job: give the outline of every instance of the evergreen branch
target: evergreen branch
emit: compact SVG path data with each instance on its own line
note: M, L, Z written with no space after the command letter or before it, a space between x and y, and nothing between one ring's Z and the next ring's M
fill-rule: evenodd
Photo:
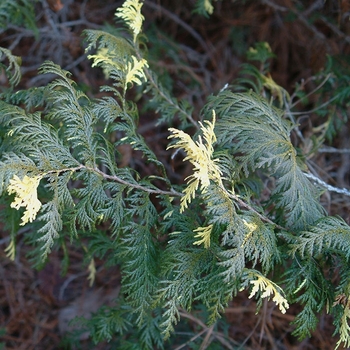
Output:
M286 226L293 229L303 229L324 215L325 211L318 201L319 191L306 177L303 173L302 164L290 140L290 133L292 126L289 122L282 118L282 111L272 106L264 99L254 93L234 93L224 90L209 103L206 108L206 113L214 109L219 117L216 126L216 131L219 145L230 149L242 167L245 177L259 169L267 172L276 178L276 185L271 197L277 210L284 209Z
M69 78L70 73L61 69L60 67L50 62L46 62L41 69L42 73L53 72L61 77L48 85L49 95L49 100L54 105L46 117L66 124L61 129L64 133L67 142L71 143L71 147L77 152L76 154L80 159L81 162L85 162L90 164L94 164L96 160L96 150L97 146L94 127L97 121L96 117L93 113L90 100L83 92L76 89L74 85L76 85L74 81Z
M266 222L283 231L287 231L287 228L283 227L284 226L279 225L260 213L254 208L250 205L241 199L238 195L231 193L230 193L225 190L228 196L235 201L242 207L246 209L251 212L255 213L262 221Z
M255 270L247 270L247 271L242 278L246 279L245 283L249 282L253 287L250 294L248 298L250 299L258 293L260 297L260 303L262 298L268 298L268 299L272 296L274 296L272 300L279 308L282 314L286 313L286 309L288 309L289 305L282 289L282 288L264 276L259 272Z
M117 9L115 16L123 19L129 28L133 33L133 39L135 43L137 37L141 31L142 26L144 17L141 13L141 9L143 4L141 1L141 3L137 0L126 0L121 7Z
M144 326L147 321L152 309L159 280L158 274L159 256L159 247L152 234L153 229L157 226L157 211L150 199L149 193L136 191L125 199L129 205L125 212L125 222L122 229L123 235L120 242L121 246L121 250L118 255L122 260L122 289L125 294L127 302L134 308L134 313L138 315L136 322L139 327Z
M275 263L281 261L280 254L277 243L277 237L272 225L264 224L256 215L249 213L238 216L239 218L245 231L245 234L239 248L244 250L245 257L252 262L253 269L259 262L262 265L262 270L265 275L275 267Z
M220 258L223 260L217 264L222 267L226 269L221 273L224 278L224 283L229 283L236 280L240 278L246 265L246 261L244 251L241 247L235 248L225 250L220 253Z
M147 192L151 194L168 195L174 197L181 197L184 195L183 194L172 189L171 191L166 191L158 189L153 189L145 187L136 183L130 183L115 175L110 175L106 174L99 169L97 168L91 168L83 166L82 167L87 169L88 170L96 172L104 178L113 181L120 183L132 188L138 189L142 191Z
M197 13L204 16L204 17L208 17L213 13L214 9L214 8L210 0L197 0L195 4L195 7L193 11L195 13Z
M212 159L213 151L213 145L216 140L216 136L214 132L215 118L215 112L213 111L212 115L213 121L211 122L207 120L205 121L206 125L199 123L201 127L201 131L203 135L204 143L200 135L199 138L196 142L186 133L181 130L170 128L169 131L173 133L167 138L175 138L179 140L177 143L171 145L166 149L175 148L182 148L186 151L187 156L183 161L189 160L193 167L193 174L186 178L188 185L184 191L184 195L181 200L180 212L184 211L195 196L195 191L200 188L201 193L204 193L209 185L211 180L217 183L221 184L221 172L218 164L218 160Z
M6 73L9 78L9 81L12 87L16 85L20 82L21 76L20 66L21 64L21 58L16 56L12 54L10 50L0 47L0 58L1 60L3 55L7 58L9 62L9 66L5 68L3 64L1 63L0 62L0 67L5 69ZM0 6L0 24L1 22L1 4ZM13 72L11 75L11 70L13 70Z
M290 251L293 256L297 253L303 258L316 257L320 254L323 254L328 251L338 252L340 255L344 255L347 260L350 256L350 229L346 222L340 218L336 217L325 217L318 220L315 224L304 231L300 232L297 237L292 238L291 250Z
M10 239L10 243L9 244L4 250L6 257L7 257L12 261L16 260L15 259L16 253L16 244L14 235L13 234L11 238L11 236L7 237Z
M8 104L0 100L0 105L2 113L0 116L0 122L9 129L9 133L5 136L2 148L6 164L9 164L18 162L17 167L20 168L19 164L27 163L29 160L33 165L35 164L37 169L43 169L43 173L48 168L54 168L61 167L68 164L78 164L77 160L72 156L69 149L62 142L59 138L58 133L51 125L43 121L41 113L37 112L31 114L19 107ZM26 161L17 159L15 162L13 158L22 158L26 156ZM6 147L12 151L6 154Z
M127 186L128 187L140 190L151 194L168 195L174 197L182 197L183 194L174 190L167 191L159 189L154 189L143 186L136 183L132 183L121 178L121 177L114 175L109 175L105 173L96 167L94 168L86 166L82 164L76 167L65 168L50 170L45 172L45 174L55 174L63 172L76 172L85 169L96 173L103 177L104 179L113 181Z
M165 89L158 81L154 73L150 69L146 68L144 70L147 80L150 85L155 96L159 95L158 96L166 103L165 108L166 111L168 109L167 113L172 110L176 111L180 115L180 119L188 120L197 130L201 129L197 122L193 119L192 115L183 108L181 108L180 104L176 100L176 99L171 97L169 93ZM139 53L137 58L141 59L141 55Z
M174 325L175 325L180 321L179 305L178 301L174 298L173 299L169 299L164 305L165 309L163 316L163 321L160 325L160 326L163 330L164 339L167 340L174 331Z
M206 227L199 227L193 231L197 233L198 234L193 237L198 238L198 240L192 244L197 245L201 245L202 243L204 244L204 248L209 248L210 246L210 239L212 231L213 226L212 224Z
M23 209L22 224L36 220L42 225L29 236L30 242L38 246L33 255L37 261L46 259L57 239L65 245L65 235L77 240L88 238L88 248L84 249L90 262L90 281L95 277L94 257L105 259L106 263L120 265L122 280L117 309L103 309L90 321L93 341L111 340L117 334L116 345L124 348L135 345L147 349L165 347L161 332L168 338L183 314L180 309L190 310L194 303L209 312L210 327L201 347L206 346L216 321L234 295L244 288L251 290L249 298L258 296L258 307L264 298L273 300L283 314L291 302L297 302L304 307L295 320L296 336L307 337L317 325L319 312L331 304L335 293L346 298L346 308L341 316L338 304L331 309L339 315L335 323L343 344L350 344L349 277L350 229L344 220L327 216L319 201L320 185L328 190L350 196L350 190L332 187L308 172L306 166L291 142L290 134L296 126L284 117L285 112L272 106L273 96L288 108L288 95L266 72L262 63L260 71L247 65L242 72L249 76L239 81L271 97L270 102L254 93L232 93L224 87L217 96L212 96L203 111L209 114L202 124L192 116L193 107L186 101L179 101L161 85L144 58L142 27L141 0L127 0L115 16L124 19L129 29L129 37L109 34L102 31L86 31L88 50L97 47L97 52L89 57L113 80L112 85L100 88L107 96L94 100L80 90L67 71L50 62L43 64L40 73L55 73L59 77L44 88L0 94L0 193L5 192L0 204L6 204L0 215L11 223L11 241L5 253L14 259L16 231L21 224L21 213L10 208ZM149 81L145 92L153 94L152 102L161 114L159 122L180 118L180 129L169 129L176 140L168 148L183 148L194 172L186 178L183 193L177 192L166 175L165 167L138 131L139 112L137 103L127 99L126 88L142 84L146 77ZM134 169L117 165L120 154L117 146L127 144L158 168L154 174L143 177ZM261 204L266 197L262 184L265 175L274 179L267 209ZM212 0L197 0L197 9L210 14L213 9ZM249 51L263 63L273 55L265 42L265 53ZM279 272L283 273L287 299L281 287L267 277L270 272L277 280ZM19 67L17 59L8 56L15 83ZM182 130L192 126L198 130L194 138ZM333 279L330 272L339 271L340 278ZM0 49L0 56L10 54ZM69 251L64 251L66 264ZM282 257L290 259L283 265ZM133 335L122 336L125 331ZM293 115L287 111L294 123ZM261 271L253 270L257 265Z
M114 338L116 334L122 334L128 330L131 326L130 321L127 316L131 314L131 308L124 305L122 307L108 308L104 306L98 310L98 312L92 315L91 319L86 319L86 318L82 320L82 325L86 326L89 330L93 341L96 345L99 342L105 341L109 342Z
M32 222L35 218L42 205L37 196L37 188L41 179L41 176L29 177L26 174L22 180L16 175L14 175L13 179L11 179L7 190L9 194L13 193L17 194L14 199L10 206L18 210L21 207L25 207L26 209L22 218L22 222L20 225L22 226L29 222Z
M134 311L137 315L137 323L139 327L143 325L151 308L154 303L154 294L157 289L158 279L158 259L159 253L150 231L151 222L154 218L150 216L149 207L142 211L146 218L140 225L134 222L124 226L123 230L125 234L121 242L122 246L122 251L119 256L125 261L122 267L123 276L122 279L122 289L125 293L126 299L134 309ZM148 206L143 202L146 202L144 193L140 197L143 206Z
M296 327L292 334L297 336L300 339L311 336L311 332L315 330L318 322L319 321L317 315L327 304L331 304L334 299L334 288L328 280L324 276L320 266L315 259L311 258L300 260L296 257L285 274L286 277L285 282L286 286L285 289L289 295L289 300L303 305L302 311L298 314L293 322L292 322Z
M343 343L344 348L349 348L350 346L350 328L349 324L350 316L350 310L348 302L347 305L344 307L343 314L340 321L340 326L339 330L340 338L336 345L336 346L335 350Z
M37 38L38 34L38 30L37 25L35 21L35 1L29 0L20 0L16 1L8 0L2 0L0 3L0 29L7 29L11 24L11 26L15 25L24 26L29 29L34 33Z
M59 237L59 233L62 229L63 225L62 218L60 211L58 207L57 198L43 205L42 211L45 212L40 216L38 218L39 221L44 221L45 223L37 232L44 234L38 240L38 242L43 242L41 249L43 252L41 256L44 261L47 256L51 251L55 239Z
M208 324L214 324L224 311L227 306L233 295L236 295L241 287L241 282L239 279L235 279L225 280L225 275L223 274L224 268L218 264L215 264L208 273L209 274L203 276L198 282L199 288L198 286L199 294L196 299L203 302L208 308L209 313L209 317Z

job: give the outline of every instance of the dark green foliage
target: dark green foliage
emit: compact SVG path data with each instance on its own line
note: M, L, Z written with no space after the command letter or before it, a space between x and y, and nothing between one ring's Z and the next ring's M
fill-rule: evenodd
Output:
M8 24L17 25L23 25L37 34L37 27L35 21L34 5L37 0L2 0L0 4L0 28L7 28Z
M9 82L11 86L12 87L18 84L20 80L21 76L20 71L21 58L13 55L10 51L4 48L0 48L0 62L3 61L4 57L8 60L8 65L6 65L2 63L0 63L0 68L5 70L5 72L9 80ZM12 2L11 0L9 1Z
M291 246L291 253L300 255L302 259L314 256L317 257L322 254L333 253L339 254L348 260L350 256L350 228L341 218L333 217L326 217L319 220L306 231L302 232L297 237L293 238L294 243Z
M314 258L302 260L298 257L296 257L292 265L288 268L288 272L286 274L286 280L287 290L291 296L291 301L302 304L303 308L296 318L293 322L296 326L294 333L300 339L311 336L311 332L314 331L318 323L318 314L324 309L326 305L330 305L334 299L334 290L329 280L327 280L322 272L321 267Z
M348 57L344 55L343 56L337 55L339 56L328 56L327 64L324 71L321 72L318 76L318 82L325 82L319 92L319 101L320 107L317 111L317 114L327 119L326 126L326 137L330 141L347 121L348 117L347 105L350 97L350 86L349 88L350 79L348 72L350 66L350 62Z
M292 125L282 118L282 111L278 110L254 93L233 93L229 91L223 91L217 97L212 97L212 102L206 108L215 110L219 118L217 125L218 142L226 147L231 147L233 153L238 152L243 155L237 156L241 168L246 176L257 169L261 168L268 172L276 178L276 185L271 198L276 204L277 209L283 208L285 210L287 227L299 230L304 228L322 216L324 211L320 205L317 196L317 190L310 182L303 173L300 161L289 137Z
M186 100L178 101L173 97L170 94L158 81L158 79L154 72L148 70L148 88L145 92L149 91L153 94L152 103L156 106L156 112L161 113L158 123L167 122L169 123L176 115L180 120L185 129L189 124L189 122L193 122L192 115L193 108Z
M100 342L105 341L109 342L114 338L115 334L119 334L121 336L126 332L127 332L131 325L130 321L128 320L128 316L131 311L131 309L127 307L113 308L109 308L104 306L98 310L98 312L94 314L90 320L81 320L81 326L88 329L92 335L92 341L96 344Z

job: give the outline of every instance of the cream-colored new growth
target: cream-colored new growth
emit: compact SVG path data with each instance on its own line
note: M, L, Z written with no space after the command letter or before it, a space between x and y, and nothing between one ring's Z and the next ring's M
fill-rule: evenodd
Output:
M127 66L126 83L126 84L130 83L134 83L138 85L142 85L142 79L147 80L143 69L144 67L148 67L148 63L145 59L141 59L139 62L135 56L132 56L133 62L128 62Z
M282 290L274 283L267 278L259 274L254 275L258 278L249 282L254 286L248 298L252 298L259 290L263 292L260 298L268 298L274 294L272 301L279 307L280 311L284 314L289 307L289 305L287 301L282 294Z
M13 202L11 203L11 207L17 209L17 210L21 207L25 207L26 209L22 217L22 222L20 225L22 226L29 222L32 222L36 217L37 213L41 207L41 203L37 197L37 188L42 177L43 176L28 177L26 174L22 180L15 174L11 180L7 190L9 194L15 193L16 195Z
M211 180L222 186L221 177L222 173L219 168L218 164L218 160L212 158L213 156L213 145L216 141L214 130L216 116L215 115L215 111L213 111L213 121L211 122L207 120L200 124L203 137L199 136L198 141L193 141L189 135L182 131L177 129L171 128L168 130L173 133L168 138L176 138L180 140L177 143L168 147L168 149L173 148L182 148L186 151L187 155L184 159L190 161L194 167L193 169L194 173L185 179L188 185L184 191L184 195L181 200L180 212L183 212L188 206L188 205L195 196L195 192L199 186L202 193L206 190L209 185Z
M123 3L123 4L116 12L115 16L123 19L132 31L134 36L134 42L135 42L138 35L141 31L142 25L144 18L145 17L141 14L141 10L143 3L141 3L137 0L128 0Z
M199 227L193 231L197 233L194 237L199 239L197 241L192 244L196 245L199 245L203 243L204 244L204 248L209 248L210 246L210 238L213 227L213 224L211 224L206 227Z

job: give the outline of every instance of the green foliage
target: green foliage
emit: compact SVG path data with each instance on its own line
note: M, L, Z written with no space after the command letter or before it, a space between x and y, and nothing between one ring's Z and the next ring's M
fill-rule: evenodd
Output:
M287 291L290 295L290 300L293 302L303 304L303 309L297 316L293 322L297 326L293 333L301 339L311 336L311 332L314 331L318 323L318 313L319 313L334 300L334 289L329 280L326 279L322 271L321 266L316 259L312 258L302 260L296 257L286 273L286 279Z
M322 190L309 179L306 158L292 145L291 134L298 126L287 120L285 115L291 105L289 95L268 76L268 60L274 56L267 45L261 44L250 50L250 58L262 63L260 69L246 64L240 89L224 90L210 97L202 110L203 122L196 122L192 116L192 105L186 101L179 102L159 82L157 75L149 69L142 25L141 2L134 0L127 0L115 15L125 21L127 32L107 33L103 31L87 30L85 36L93 65L102 69L112 85L100 87L102 97L95 100L80 90L68 72L51 62L42 63L39 74L54 74L57 78L46 86L13 93L6 91L0 95L1 154L0 165L0 196L5 208L1 214L11 234L11 242L6 251L10 258L14 259L16 234L20 225L26 224L31 230L27 237L36 247L31 254L37 266L46 261L53 248L61 248L66 255L66 241L75 241L85 248L86 262L99 258L120 268L122 278L120 294L113 307L102 307L91 319L80 321L90 332L92 342L114 341L118 348L162 349L176 331L183 310L204 309L209 324L215 324L232 298L244 289L250 292L249 298L256 297L258 310L264 300L272 300L283 314L293 302L304 307L296 317L294 334L301 338L311 335L318 322L318 313L325 309L333 311L341 342L348 344L350 337L347 325L349 305L333 305L336 295L350 296L349 268L350 228L341 218L328 216L319 199ZM171 143L168 148L183 149L194 171L181 185L171 183L164 165L138 131L139 107L127 93L136 86L144 86L144 95L153 98L161 122L176 122L179 129L169 128ZM135 153L142 154L145 163L151 164L152 175L121 165L118 146L129 144ZM12 86L18 82L18 62L10 52L3 50L10 63L7 69ZM262 194L262 179L270 179L269 198ZM340 271L338 283L327 272L331 269ZM209 2L199 2L197 6L210 14ZM185 132L189 125L197 132L193 136Z
M334 252L342 256L346 259L349 259L350 249L350 228L341 218L333 217L326 217L317 221L309 230L300 233L298 237L293 238L294 243L291 246L291 253L300 255L302 259L314 256L318 256L321 254L334 253Z
M9 78L9 82L11 86L12 87L18 84L21 78L20 67L21 62L21 58L13 55L9 50L0 47L0 57L1 61L2 61L4 57L9 61L8 65L4 65L3 63L0 64L0 68L5 70L5 72L8 78Z
M273 107L265 100L253 93L233 93L229 91L223 91L218 96L212 97L207 109L214 109L219 116L217 127L218 143L226 147L230 147L233 155L240 153L236 157L245 176L259 169L263 169L276 178L276 185L270 198L275 204L277 210L283 209L285 216L284 220L279 223L289 228L299 230L305 228L323 215L324 211L319 203L317 189L306 177L303 173L302 164L290 140L290 133L292 125L282 118L282 111Z
M4 328L0 328L0 336L4 336L6 333L6 329ZM4 342L0 342L0 349L2 349L0 350L5 349L5 344Z
M271 50L270 45L266 42L259 42L253 47L249 48L247 55L247 59L255 63L259 62L258 67L249 62L242 64L238 79L236 79L233 89L236 91L246 91L250 89L267 99L271 102L277 99L280 107L284 106L286 102L290 102L290 97L287 91L277 84L272 78L269 72L271 59L275 57Z
M213 12L214 8L211 0L197 0L195 6L194 10L193 12L197 13L205 17L209 17Z
M324 71L317 75L317 80L321 85L324 80L324 84L320 89L318 98L321 106L317 111L317 114L328 119L324 122L325 131L325 138L331 140L341 128L348 121L348 110L347 112L348 101L350 96L349 79L348 71L350 62L348 57L344 55L343 56L337 55L339 56L327 56L327 64ZM331 94L331 98L324 98L330 94Z
M37 27L35 21L34 5L37 0L2 0L0 4L0 28L6 29L9 24L16 25L23 25L34 32L37 36L38 34Z

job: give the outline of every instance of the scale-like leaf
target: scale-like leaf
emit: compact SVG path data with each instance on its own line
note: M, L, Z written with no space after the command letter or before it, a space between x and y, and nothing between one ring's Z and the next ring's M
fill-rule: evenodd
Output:
M246 177L259 168L276 178L276 186L273 192L273 199L278 209L283 209L287 227L299 230L305 228L324 215L324 210L319 203L318 198L319 193L314 185L307 179L302 170L295 150L290 140L291 124L282 118L283 112L272 106L265 100L254 93L233 93L229 91L222 91L218 96L212 97L206 108L206 112L214 108L218 116L216 127L218 143L223 146L231 148L233 154L242 168Z

